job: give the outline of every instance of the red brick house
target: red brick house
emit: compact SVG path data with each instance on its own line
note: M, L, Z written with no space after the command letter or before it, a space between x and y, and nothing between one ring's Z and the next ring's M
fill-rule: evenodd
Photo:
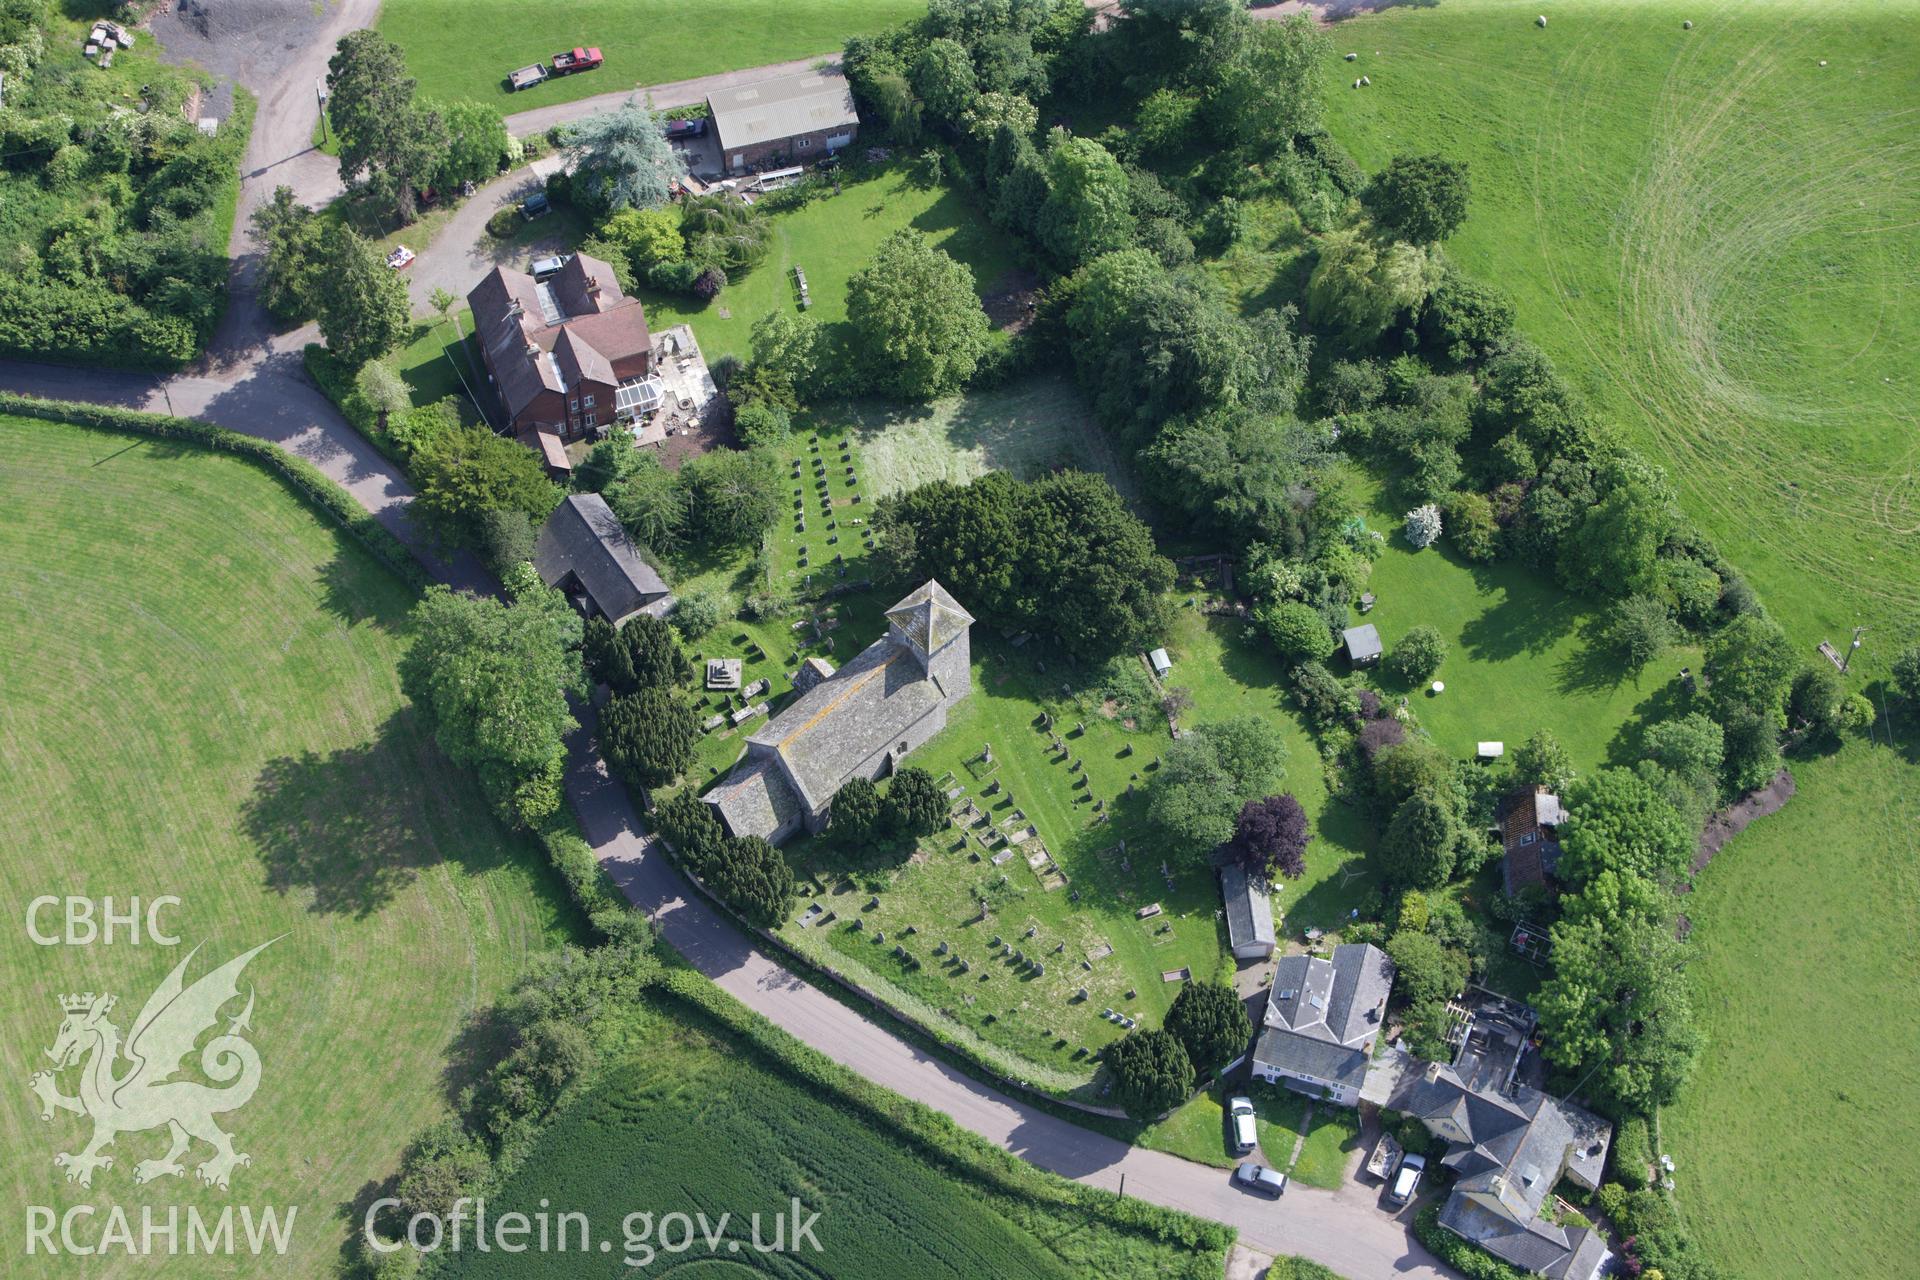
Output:
M837 68L796 73L716 91L707 100L726 173L735 174L771 167L812 163L851 145L857 136L859 120L845 75Z
M650 373L652 340L640 302L623 294L608 263L577 253L554 275L538 281L524 272L496 266L467 296L486 371L505 409L510 433L536 443L545 434L564 442L589 437L615 420L616 393L621 386L643 380Z

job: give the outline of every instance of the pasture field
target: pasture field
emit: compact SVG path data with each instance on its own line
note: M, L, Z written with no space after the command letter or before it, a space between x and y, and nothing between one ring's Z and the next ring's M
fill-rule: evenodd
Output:
M1033 1196L1002 1172L990 1178L964 1140L935 1153L870 1105L866 1094L850 1094L817 1077L800 1077L779 1057L674 1002L670 1016L648 1007L647 1051L617 1065L561 1115L493 1201L496 1213L548 1204L584 1214L613 1249L595 1264L567 1254L461 1254L445 1272L459 1280L647 1274L623 1263L644 1256L628 1247L620 1225L628 1213L733 1215L711 1262L704 1242L691 1253L657 1255L650 1267L677 1275L864 1278L1014 1276L1042 1278L1097 1274L1122 1278L1218 1274L1220 1254L1176 1249L1053 1197ZM773 1240L772 1218L798 1197L802 1219L816 1211L818 1251L758 1254L751 1250L751 1214L762 1214L762 1242ZM1021 1169L1019 1181L1047 1176Z
M363 1186L390 1173L407 1139L439 1116L459 1079L468 1015L497 997L532 954L571 936L577 925L538 848L498 829L475 785L446 762L400 694L396 669L410 592L259 467L223 454L38 420L0 419L0 579L6 594L0 650L0 897L14 926L0 932L0 963L11 978L0 1001L0 1070L10 1082L0 1109L8 1193L18 1205L119 1205L192 1206L214 1215L227 1203L298 1207L288 1257L220 1259L221 1274L332 1276L348 1228L346 1206ZM122 1034L169 970L199 945L188 980L271 938L242 980L257 996L249 1034L264 1063L255 1098L221 1120L253 1163L234 1172L230 1192L202 1188L191 1171L209 1152L196 1143L185 1177L135 1187L134 1164L165 1152L164 1131L123 1134L89 1190L65 1183L52 1158L86 1142L86 1121L63 1112L46 1124L25 1083L59 1028L63 992L113 992ZM20 926L31 898L70 894L181 898L163 920L182 945L33 946ZM88 1274L202 1277L207 1260L115 1256L88 1259ZM20 1213L0 1231L10 1276L70 1275L72 1258L26 1258Z
M443 101L476 100L510 112L776 62L837 55L848 36L878 31L924 11L916 0L702 0L695 6L664 0L546 0L532 5L505 0L391 0L382 6L376 29L403 48L424 97ZM599 70L555 78L517 94L506 90L510 70L550 59L555 52L578 45L600 46L606 59Z
M1401 151L1438 150L1470 163L1474 208L1447 251L1473 274L1514 294L1522 326L1650 457L1668 467L1690 513L1748 575L1804 653L1862 623L1874 626L1850 682L1877 697L1888 658L1915 633L1920 569L1912 352L1920 319L1911 302L1920 276L1919 98L1910 71L1920 57L1920 22L1911 3L1587 3L1557 4L1544 31L1518 3L1454 0L1434 9L1394 9L1335 27L1337 53L1353 50L1373 85L1354 92L1347 64L1333 63L1329 125L1369 170ZM1682 1205L1705 1246L1731 1275L1895 1274L1920 1246L1900 1190L1920 1180L1920 1142L1912 1102L1920 1087L1909 1062L1874 1050L1910 1038L1919 961L1913 917L1920 765L1912 716L1893 705L1869 744L1792 762L1800 791L1783 813L1758 823L1714 860L1689 902L1707 1050L1697 1075L1662 1121Z
M689 322L710 364L729 354L746 359L751 325L772 311L801 314L793 267L804 269L813 306L805 313L834 333L846 318L846 282L871 261L880 242L895 231L909 227L971 269L976 289L984 295L1009 288L1017 266L1014 243L946 185L918 183L905 165L893 164L861 176L851 173L840 194L826 194L801 208L771 216L772 245L765 259L730 283L712 302L663 294L645 287L636 289L655 332L676 323Z

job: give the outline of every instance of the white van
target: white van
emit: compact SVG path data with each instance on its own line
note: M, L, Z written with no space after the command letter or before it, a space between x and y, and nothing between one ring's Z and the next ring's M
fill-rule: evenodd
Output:
M1389 1199L1396 1204L1405 1205L1415 1196L1426 1161L1422 1156L1409 1153L1404 1157L1394 1182L1389 1192Z
M1253 1151L1258 1143L1254 1107L1247 1096L1236 1096L1229 1099L1228 1108L1235 1154L1243 1154Z

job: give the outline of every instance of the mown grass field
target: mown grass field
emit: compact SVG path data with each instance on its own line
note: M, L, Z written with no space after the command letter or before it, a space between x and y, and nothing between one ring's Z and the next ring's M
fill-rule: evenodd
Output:
M1573 3L1553 5L1548 29L1534 27L1535 8L1489 0L1451 0L1433 9L1397 9L1336 27L1337 52L1356 51L1371 88L1347 90L1356 68L1333 63L1330 126L1368 169L1403 150L1440 150L1470 163L1474 212L1447 248L1457 262L1515 295L1522 326L1675 481L1690 512L1752 580L1804 653L1860 623L1873 625L1851 683L1873 691L1889 657L1914 634L1920 562L1914 420L1915 283L1920 283L1920 189L1914 183L1920 21L1910 3ZM1913 912L1920 763L1911 716L1892 707L1896 722L1833 756L1793 762L1800 792L1782 814L1758 823L1718 857L1689 902L1708 1049L1697 1077L1663 1121L1683 1208L1720 1264L1734 1275L1898 1274L1920 1244L1903 1192L1920 1181L1919 1078L1908 1057L1876 1049L1910 1039L1920 962Z
M806 274L813 306L804 313L831 330L846 319L846 282L870 262L881 241L897 230L910 228L969 268L982 295L1008 287L1002 282L1017 265L1013 243L947 186L917 183L906 166L895 164L795 210L772 216L772 245L765 259L728 285L710 304L641 287L636 290L655 332L678 322L690 323L710 364L729 354L746 358L751 324L772 311L801 315L793 268L799 266Z
M534 5L507 0L392 0L382 6L376 29L402 46L424 97L446 101L477 99L509 113L611 92L818 55L836 56L848 36L877 31L925 10L916 0L807 0L799 5L776 0L701 0L696 6L664 0L546 0ZM599 46L606 62L599 70L551 79L519 94L506 90L507 73L578 45Z
M489 1207L495 1213L546 1205L584 1214L613 1248L594 1262L575 1254L462 1254L445 1273L461 1279L631 1275L818 1277L1030 1277L1195 1275L1221 1264L1022 1194L973 1174L962 1157L929 1162L895 1128L814 1081L801 1079L754 1045L708 1024L652 1014L647 1051L617 1066L558 1119ZM627 1242L622 1220L633 1213L706 1215L709 1224L730 1213L711 1260L704 1240L693 1251L647 1258ZM820 1251L760 1254L752 1250L751 1214L762 1214L760 1241L773 1241L775 1214L791 1217L790 1199L820 1217L812 1230ZM645 1271L624 1264L644 1260Z
M213 1214L230 1204L298 1206L289 1257L220 1259L221 1274L331 1276L348 1229L344 1207L365 1185L390 1173L406 1140L439 1115L458 1076L467 1016L502 991L529 955L570 935L575 923L537 848L501 833L473 784L444 761L397 687L407 589L258 467L223 455L36 420L0 419L0 579L5 592L0 648L0 891L13 925L0 932L0 963L10 978L0 1002L0 1069L11 1083L0 1106L8 1193L17 1205L124 1205L192 1205ZM90 1191L65 1184L53 1156L83 1146L90 1128L68 1112L45 1124L25 1084L60 1027L62 992L113 992L123 1034L161 978L196 945L190 979L271 938L243 979L257 995L250 1036L265 1065L258 1094L222 1121L254 1163L235 1172L230 1193L200 1188L191 1169L209 1153L196 1143L185 1177L134 1187L133 1164L165 1152L164 1131L122 1135ZM182 945L33 946L22 929L28 901L42 894L182 899L164 919ZM114 1257L88 1259L89 1274L203 1277L209 1260ZM71 1275L73 1258L25 1258L22 1213L0 1228L8 1275Z

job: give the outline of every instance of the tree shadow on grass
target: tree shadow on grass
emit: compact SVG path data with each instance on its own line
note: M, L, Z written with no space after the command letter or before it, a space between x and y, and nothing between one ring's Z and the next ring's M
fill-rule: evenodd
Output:
M1581 629L1582 644L1574 651L1564 656L1556 665L1555 686L1557 692L1568 695L1594 693L1612 689L1631 678L1621 659L1607 647L1601 636L1602 622L1596 617L1588 619Z
M267 887L283 895L303 890L312 895L308 910L322 914L349 914L363 918L383 908L411 886L422 869L443 860L431 806L441 804L477 810L479 801L463 785L447 797L431 793L432 780L446 778L447 768L412 708L392 715L368 743L323 753L310 751L271 759L262 768L242 809L240 824L261 857ZM469 867L474 852L500 850L490 831L484 839L459 843ZM445 816L456 823L462 818L492 822L481 812Z
M1531 584L1516 582L1514 575L1527 572L1509 567L1469 566L1481 594L1492 598L1487 607L1461 630L1462 647L1477 661L1504 661L1526 654L1545 653L1575 631L1582 621L1586 610L1571 596Z
M331 559L321 568L318 582L321 607L348 626L370 624L391 633L404 625L407 614L402 602L398 600L391 571L344 543L345 534Z
M1696 710L1705 711L1704 700L1687 696L1678 679L1674 678L1662 683L1635 705L1630 716L1617 730L1607 746L1606 759L1608 764L1617 767L1630 767L1645 755L1646 732L1653 724L1682 717Z

